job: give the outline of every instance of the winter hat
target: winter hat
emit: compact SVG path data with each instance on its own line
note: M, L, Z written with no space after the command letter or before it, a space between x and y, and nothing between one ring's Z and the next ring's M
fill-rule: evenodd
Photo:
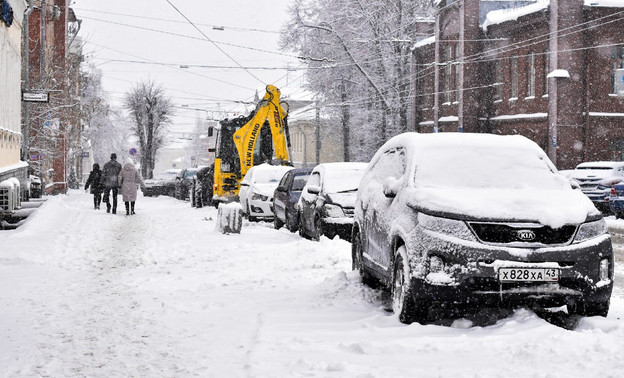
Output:
M93 166L93 170L99 170L100 168L98 163L94 163Z
M110 157L112 160L116 160L117 156L116 153L112 153Z

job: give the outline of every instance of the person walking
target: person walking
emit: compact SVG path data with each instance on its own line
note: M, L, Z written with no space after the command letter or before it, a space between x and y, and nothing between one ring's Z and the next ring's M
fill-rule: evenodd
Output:
M88 178L85 184L85 190L86 192L90 186L91 188L90 193L93 194L94 209L100 209L101 198L103 189L101 181L102 181L102 171L101 171L98 163L93 163L93 169L90 173Z
M125 204L126 211L126 215L135 215L135 203L137 196L137 184L140 185L143 190L145 190L145 185L138 171L134 165L135 164L130 158L124 165L119 175L119 181L121 188L122 198Z
M113 203L112 204L112 213L116 214L118 190L119 186L118 180L118 176L122 168L120 163L116 162L117 156L115 153L111 153L110 161L104 164L102 175L102 182L104 189L103 202L107 203L107 213L110 213L111 211L110 195L112 190Z

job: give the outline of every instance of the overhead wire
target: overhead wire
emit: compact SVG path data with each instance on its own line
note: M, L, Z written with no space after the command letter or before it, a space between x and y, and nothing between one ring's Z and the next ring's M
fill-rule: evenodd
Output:
M182 12L169 0L166 0L171 6L173 8L197 30L204 38L210 42L220 51L237 65L240 67L251 76L260 82L260 83L265 84L264 82L250 71L245 69L241 64L228 53L223 49L209 37Z

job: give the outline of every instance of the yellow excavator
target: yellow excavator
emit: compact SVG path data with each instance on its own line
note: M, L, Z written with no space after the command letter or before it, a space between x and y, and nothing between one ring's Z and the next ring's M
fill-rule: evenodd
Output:
M215 153L214 172L213 203L217 206L221 203L237 201L240 183L250 168L257 164L268 163L276 165L292 165L290 154L290 140L287 122L288 103L279 101L281 94L279 89L272 85L267 85L263 99L259 101L254 112L249 115L220 121L220 127L217 131L215 146L213 150Z

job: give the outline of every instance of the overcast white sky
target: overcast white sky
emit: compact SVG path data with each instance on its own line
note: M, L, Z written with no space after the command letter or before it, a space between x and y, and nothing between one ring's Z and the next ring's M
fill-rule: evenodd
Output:
M258 1L230 0L223 2L200 0L73 0L72 6L78 18L82 20L80 35L86 43L84 50L86 60L95 63L103 72L103 83L112 103L118 104L126 93L139 81L150 79L162 85L177 107L174 130L194 126L197 116L219 119L234 116L236 112L247 112L234 101L252 101L257 88L263 96L265 84L273 84L280 88L283 96L297 97L302 80L303 70L286 71L283 67L301 68L302 64L293 53L278 51L279 32L287 19L287 8L291 0ZM219 44L221 51L195 28L184 16L194 24L211 40L228 44ZM273 69L242 69L238 67L268 67ZM237 67L229 69L197 66ZM190 68L179 68L185 64Z

